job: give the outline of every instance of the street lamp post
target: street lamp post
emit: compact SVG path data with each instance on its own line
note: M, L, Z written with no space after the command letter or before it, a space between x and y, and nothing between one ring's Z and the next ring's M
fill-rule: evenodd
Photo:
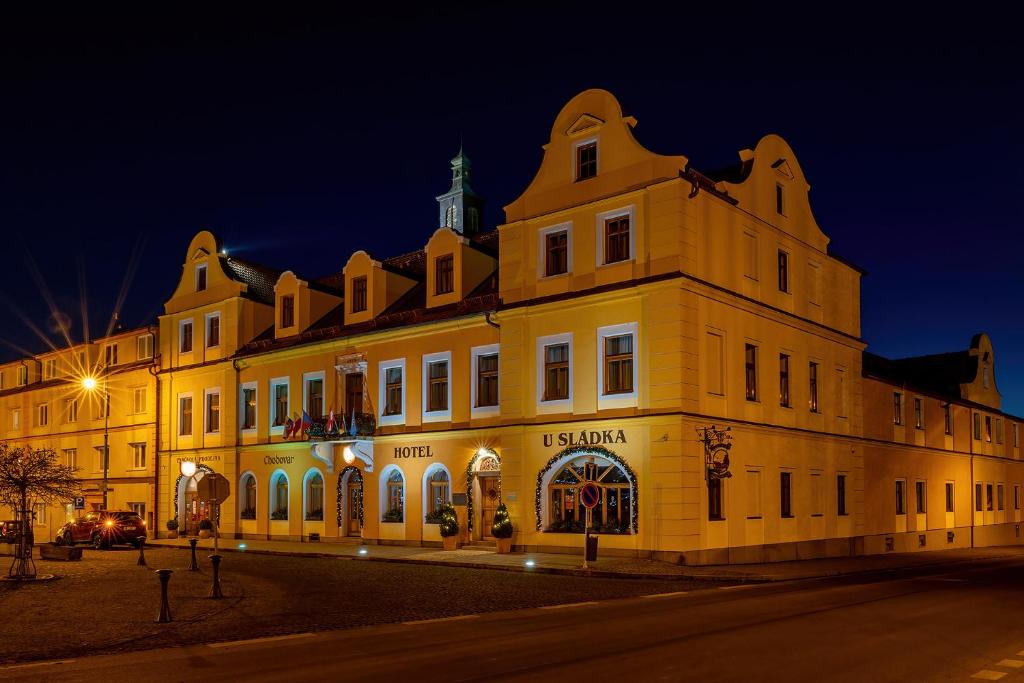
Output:
M183 460L180 464L180 469L181 475L186 479L185 488L186 492L188 489L188 481L196 474L197 467L195 462L188 460ZM185 531L188 532L188 514L186 514L185 523ZM186 500L186 508L188 504ZM174 514L178 514L176 510Z
M108 505L108 487L109 465L109 411L110 407L109 394L109 389L106 378L104 377L101 395L102 407L104 414L104 433L102 457L103 457L103 478L102 482L103 504L103 509L107 511ZM91 392L95 391L98 386L98 381L94 378L90 376L82 379L82 385L85 390Z

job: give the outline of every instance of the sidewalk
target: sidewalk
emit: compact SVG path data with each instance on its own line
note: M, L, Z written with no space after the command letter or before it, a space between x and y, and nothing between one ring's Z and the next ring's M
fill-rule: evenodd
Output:
M582 554L536 553L514 553L501 555L488 548L467 547L454 551L408 546L362 545L355 543L330 542L320 543L256 540L220 539L220 550L224 552L313 557L335 557L366 561L431 564L445 566L586 576L649 579L698 579L729 582L772 582L837 576L1006 558L1024 558L1024 546L1013 546L817 559L762 564L686 566L645 559L614 557L602 557L588 569L582 569ZM188 539L159 539L149 541L147 545L188 549ZM207 554L213 550L213 539L199 540L198 549Z

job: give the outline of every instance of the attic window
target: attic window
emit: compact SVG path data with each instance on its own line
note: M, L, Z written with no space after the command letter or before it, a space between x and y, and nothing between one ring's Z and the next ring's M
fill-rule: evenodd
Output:
M207 286L207 268L206 264L196 265L195 276L195 291L200 292L206 290Z
M439 295L453 292L454 287L453 278L453 254L448 254L435 258L435 293Z
M777 214L781 215L785 215L784 210L784 202L783 187L780 183L776 183L776 208Z
M576 181L580 181L597 176L597 141L592 141L581 144L576 147Z
M281 329L293 327L294 323L294 295L286 295L281 297L281 314L280 325Z
M352 284L352 305L351 312L355 313L365 311L367 307L367 280L365 276L354 278Z

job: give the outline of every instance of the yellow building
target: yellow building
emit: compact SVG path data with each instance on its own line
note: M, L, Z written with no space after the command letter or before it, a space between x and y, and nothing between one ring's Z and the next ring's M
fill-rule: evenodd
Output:
M156 388L155 327L116 332L100 339L0 365L0 436L9 446L52 447L64 463L76 468L76 475L83 481L84 510L134 510L153 528L156 496ZM69 500L66 505L48 508L40 504L33 510L36 542L52 540L62 525L82 513ZM14 511L4 511L5 518L13 518ZM108 456L104 458L105 434Z

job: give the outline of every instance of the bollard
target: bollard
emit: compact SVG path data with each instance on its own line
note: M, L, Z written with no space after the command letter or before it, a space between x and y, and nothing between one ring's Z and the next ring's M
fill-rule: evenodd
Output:
M158 575L161 583L161 605L159 614L156 620L157 623L168 623L173 621L168 600L168 585L172 570L168 569L160 569L155 571Z
M191 548L191 562L188 568L191 571L199 571L199 567L197 562L196 553L197 539L193 538L189 540Z
M216 553L208 557L211 560L213 568L213 582L209 598L218 599L223 597L220 584L219 575L219 567L222 557Z
M145 537L138 537L138 541L139 557L137 563L138 566L147 566L144 554Z

